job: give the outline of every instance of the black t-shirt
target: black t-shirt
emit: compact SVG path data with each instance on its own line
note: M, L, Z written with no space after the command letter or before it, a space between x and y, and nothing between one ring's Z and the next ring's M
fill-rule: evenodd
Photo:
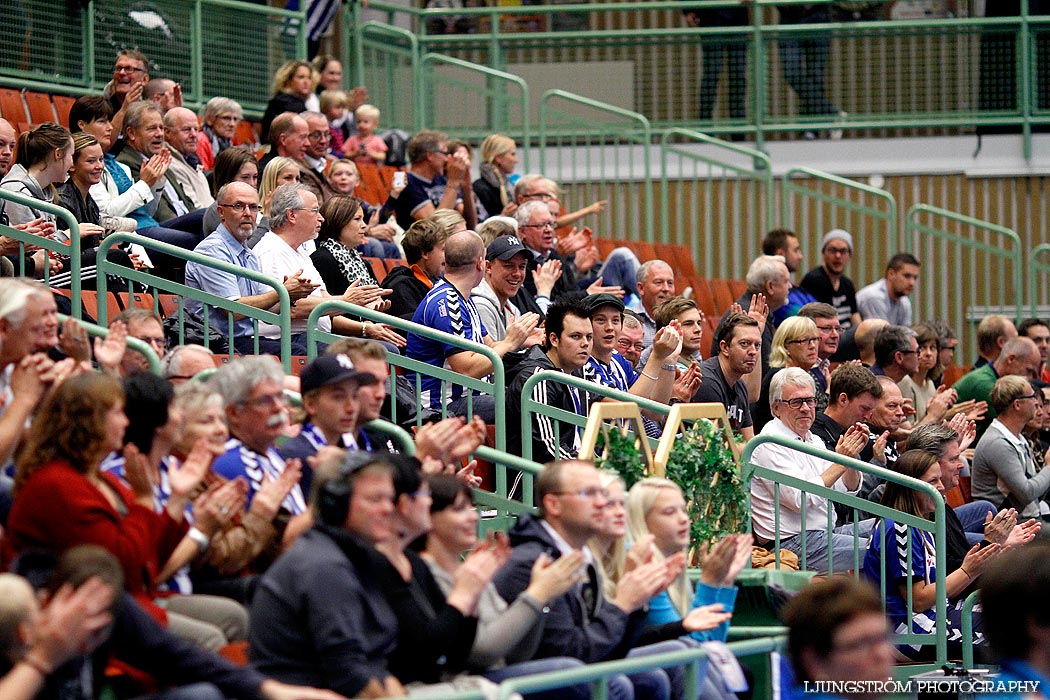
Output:
M839 289L836 291L833 287L825 269L821 265L807 273L799 285L820 302L826 303L836 308L840 324L844 330L852 326L851 318L853 313L858 313L858 307L856 297L856 290L852 280L845 276L840 277Z
M413 212L428 201L436 207L440 204L447 185L447 179L441 175L435 176L434 180L426 180L410 172L407 176L407 183L405 188L397 198L395 208L396 219L399 226L403 229L407 230L415 220Z
M733 387L729 385L723 373L717 355L700 363L703 380L692 401L703 403L720 403L725 405L731 428L738 431L743 428L752 426L752 419L749 406L746 387L742 379L737 381Z

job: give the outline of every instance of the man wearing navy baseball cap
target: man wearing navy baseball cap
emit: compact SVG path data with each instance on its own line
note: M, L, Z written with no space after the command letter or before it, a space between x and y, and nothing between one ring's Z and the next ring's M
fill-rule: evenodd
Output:
M344 354L319 356L304 368L300 376L303 408L308 417L297 436L287 441L278 450L284 459L298 458L302 460L303 474L300 484L305 495L310 493L312 471L308 465L307 458L313 456L324 446L355 447L352 434L356 426L359 406L357 396L359 386L375 384L379 380L372 374L358 371L349 357Z
M488 245L486 252L486 269L484 278L471 292L471 297L492 340L500 340L505 337L507 326L523 314L536 307L535 299L525 309L517 303L520 294L530 294L527 290L522 292L526 280L529 255L528 251L516 236L499 236ZM553 281L546 283L542 279L538 279L540 293L549 297ZM542 342L542 335L538 333L524 344L525 348Z

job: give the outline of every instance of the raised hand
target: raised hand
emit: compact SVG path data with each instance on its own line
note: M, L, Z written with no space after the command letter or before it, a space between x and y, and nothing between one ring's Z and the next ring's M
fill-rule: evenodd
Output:
M764 327L768 316L769 310L765 295L763 294L754 294L751 299L747 315L755 320L758 324L760 328Z
M536 295L549 298L554 286L563 273L561 260L551 259L532 271L533 280L536 286Z
M63 323L59 339L59 348L68 356L80 362L90 361L91 354L89 341L85 328L73 318L69 318Z
M97 336L94 340L94 354L97 362L102 369L114 374L119 374L119 369L127 349L126 343L127 335L127 325L122 321L114 321L109 328L109 332L104 339Z
M612 295L622 299L625 293L622 287L616 286L603 286L602 283L603 279L600 275L586 290L588 295L603 294L603 293Z

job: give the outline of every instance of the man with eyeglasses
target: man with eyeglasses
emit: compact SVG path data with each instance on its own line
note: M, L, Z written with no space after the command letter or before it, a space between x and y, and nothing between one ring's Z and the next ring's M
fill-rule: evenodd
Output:
M114 112L111 120L116 136L111 152L118 153L124 142L123 123L127 107L142 98L144 88L150 79L148 58L140 52L132 49L126 49L119 52L115 62L111 81L104 87L103 96L110 104Z
M1023 434L1026 425L1037 413L1037 403L1043 399L1024 377L1011 375L999 378L994 385L989 398L990 407L998 414L978 442L974 453L972 475L972 493L974 498L986 500L999 508L1015 508L1021 517L1047 519L1050 509L1045 499L1050 486L1050 470L1037 471L1034 456Z
M248 184L235 181L223 186L217 194L217 209L222 223L216 231L207 237L194 249L197 253L250 270L262 272L259 259L245 243L255 230L256 217L260 209L257 191ZM225 272L193 262L187 262L185 270L185 281L187 286L260 309L273 309L280 303L277 290L239 275ZM255 328L252 320L235 316L230 343L237 352L255 355ZM293 305L313 292L319 286L303 275L301 270L288 276L283 281ZM222 310L209 306L210 325L224 334L229 332L228 314ZM280 355L282 346L279 341L258 337L259 352ZM292 338L293 354L307 354L304 340ZM203 305L199 301L187 301L187 307L192 313L201 314Z
M323 176L331 159L329 146L331 135L327 118L319 112L306 111L299 114L306 121L308 129L307 143L303 160L316 174Z
M410 163L406 187L396 199L395 213L398 225L406 230L417 220L425 218L438 209L451 209L465 215L460 189L465 181L468 192L472 192L470 181L470 162L464 153L450 154L447 147L447 136L441 132L425 130L417 133L408 143L406 153ZM468 228L472 228L472 222L467 221Z
M907 438L906 405L900 389L892 379L883 374L876 377L882 391L868 417L863 421L869 431L868 439L858 458L863 461L887 468L892 469L899 456L898 443ZM865 474L860 492L861 496L868 497L881 482L877 477Z
M527 589L536 560L542 556L579 558L582 562L580 583L550 601L535 658L566 656L592 663L646 653L642 649L631 649L630 645L641 629L645 616L645 606L652 597L667 587L670 560L642 564L622 577L613 598L605 599L593 557L586 543L603 528L603 511L607 504L607 495L601 484L600 473L591 462L570 459L547 464L535 483L539 515L523 514L509 533L513 551L509 560L495 575L492 581L503 600L514 601ZM610 679L609 697L666 698L670 682L666 671L659 669Z
M916 333L908 327L895 325L887 325L878 331L874 343L875 363L871 368L872 373L878 376L886 376L896 382L918 371L918 344Z
M819 391L827 393L830 380L830 368L831 358L838 351L841 332L841 327L836 309L830 305L822 302L813 302L805 304L799 311L797 315L812 319L816 325L820 339L818 349L818 361L810 371L817 385Z
M1044 320L1037 318L1029 318L1022 321L1017 327L1018 334L1033 340L1039 350L1042 363L1040 375L1036 378L1045 383L1050 383L1050 325Z
M133 337L147 344L157 354L158 360L163 361L167 351L168 343L160 317L151 310L133 307L121 312L110 321L110 327L119 322L126 324L127 337ZM137 372L150 371L149 363L142 354L129 348L124 354L120 367L121 375L127 376Z
M843 330L854 328L862 321L856 299L856 289L852 280L844 274L853 252L853 242L851 234L841 229L834 229L826 234L822 241L822 264L807 273L800 283L801 287L812 295L817 301L826 303L836 308L840 324Z
M637 366L645 347L644 342L644 329L641 320L637 314L629 309L625 309L620 335L616 343L616 352L633 367Z
M752 521L757 545L773 550L779 538L780 547L799 554L801 565L807 570L845 572L853 567L855 545L862 553L872 524L871 520L859 522L855 534L853 523L827 532L830 501L819 496L803 494L799 489L785 485L777 485L765 478L757 476L751 482ZM770 386L770 406L775 419L766 424L761 434L781 437L826 450L824 442L811 431L815 414L816 398L813 378L802 368L788 367L775 374ZM756 448L752 455L752 463L825 487L856 495L861 485L861 474L856 470L773 443L765 443ZM852 425L834 446L835 453L855 459L868 439L868 431L864 425ZM805 557L803 562L802 532L804 526L806 535ZM805 501L805 521L801 518Z
M1010 340L1004 345L998 358L993 362L972 370L959 379L952 387L957 393L958 402L973 400L979 402L988 401L987 410L983 418L977 421L977 439L979 440L996 416L996 409L990 402L990 397L996 381L1005 376L1014 375L1031 380L1038 380L1042 360L1037 346L1030 338L1017 337Z
M223 398L230 437L226 444L226 452L215 459L212 468L215 473L227 479L243 478L249 486L248 505L264 484L277 479L298 460L284 460L274 446L288 422L288 411L283 388L284 375L281 366L273 358L264 356L251 356L234 359L221 367L209 381L214 388ZM282 514L274 524L282 532L290 516L298 515L306 511L306 500L300 485L296 483L281 503Z

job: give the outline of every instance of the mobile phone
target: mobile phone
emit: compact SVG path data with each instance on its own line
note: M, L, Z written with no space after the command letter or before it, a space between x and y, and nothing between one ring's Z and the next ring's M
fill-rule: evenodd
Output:
M407 174L403 171L398 171L393 174L393 186L397 188L404 188L407 184Z

